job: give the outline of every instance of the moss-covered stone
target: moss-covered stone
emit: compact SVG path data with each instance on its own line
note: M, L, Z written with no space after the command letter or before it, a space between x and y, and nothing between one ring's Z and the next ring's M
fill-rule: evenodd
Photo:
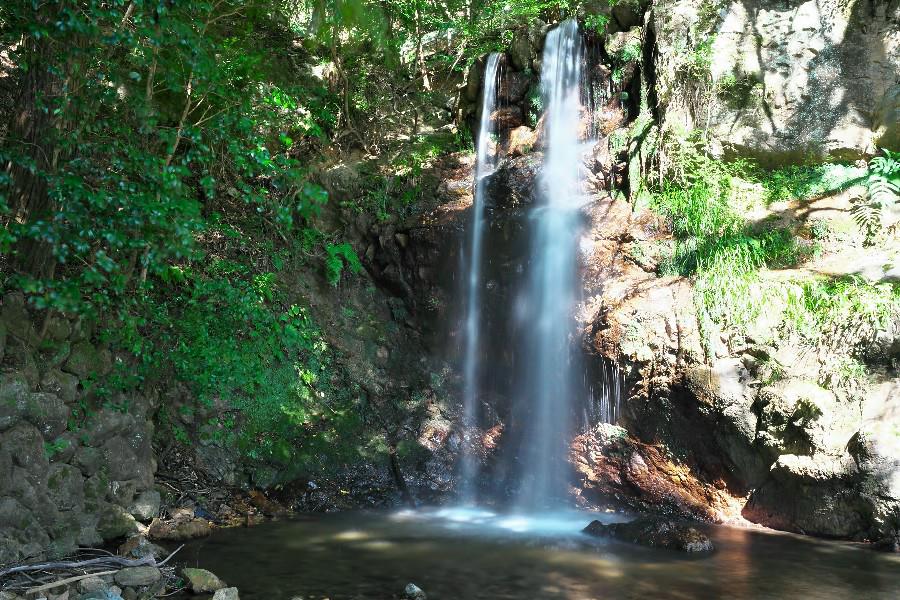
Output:
M97 526L97 530L100 536L106 541L123 538L138 532L138 525L134 517L123 508L117 505L111 504L106 504L101 507L100 512L100 518Z
M212 593L225 588L227 585L214 574L207 570L196 568L183 568L182 575L186 581L188 588L194 593Z

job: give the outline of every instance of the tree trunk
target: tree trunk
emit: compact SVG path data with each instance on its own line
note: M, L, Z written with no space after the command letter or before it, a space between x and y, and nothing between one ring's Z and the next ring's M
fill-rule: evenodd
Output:
M430 91L431 87L423 54L423 33L421 30L421 12L418 0L415 2L415 10L414 14L415 22L416 48L416 54L415 59L421 75L423 88L426 91Z
M57 87L57 80L48 70L51 54L50 41L28 39L25 43L29 45L26 53L30 58L27 71L23 79L8 131L7 145L24 160L11 160L6 169L11 178L9 200L13 220L21 224L32 223L52 217L54 207L48 194L46 175L54 169L56 160L56 151L52 140L53 120L51 103ZM34 239L20 239L15 248L15 260L19 269L36 277L43 278L52 277L55 264L52 254L52 247L43 241ZM25 165L30 161L35 166L33 170Z

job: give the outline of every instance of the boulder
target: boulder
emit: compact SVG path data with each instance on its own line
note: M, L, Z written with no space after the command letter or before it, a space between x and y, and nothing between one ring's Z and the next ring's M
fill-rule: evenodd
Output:
M531 61L537 55L529 38L527 31L519 30L515 35L509 49L509 57L512 64L518 71L524 71L531 68Z
M66 403L73 403L78 399L80 382L77 377L73 375L54 368L49 370L45 371L41 379L40 386L42 391L57 395Z
M68 339L72 332L72 327L70 321L64 317L57 314L52 314L44 325L45 338L57 342L61 342Z
M643 517L630 522L622 523L605 524L599 521L594 521L585 528L584 533L599 537L610 537L618 540L645 546L680 551L690 553L710 552L715 548L709 537L690 524L665 518L655 517Z
M138 521L147 522L156 517L159 513L161 501L161 497L158 491L154 490L147 490L140 493L133 503L129 506L128 510Z
M21 423L2 435L2 448L8 452L12 459L13 465L20 467L30 475L32 480L43 480L49 467L49 461L44 448L44 440L39 430L30 424Z
M39 429L45 440L53 441L65 431L71 411L62 399L51 393L32 393L28 399L25 419L34 425Z
M685 385L696 397L703 413L718 424L714 431L715 438L735 472L751 486L756 486L768 476L769 466L777 456L757 442L758 417L754 409L756 398L755 389L749 387L750 375L740 358L717 359L713 365L694 365L685 371Z
M155 567L129 567L116 572L115 579L116 583L124 588L129 587L142 587L154 584L162 578L162 573Z
M476 60L469 68L466 75L464 93L466 99L471 102L477 101L480 93L483 74L485 67L483 60Z
M102 409L90 420L86 432L86 445L94 447L104 446L109 440L117 436L126 435L143 427L143 424L139 424L131 413L110 409ZM116 451L124 448L117 447L112 449Z
M17 378L10 378L0 381L0 433L10 428L22 419L27 410L28 402L30 398L30 388L24 380Z
M100 589L77 596L77 600L126 600L121 592L121 590L115 586L113 586L106 589Z
M12 497L4 497L0 499L0 529L10 528L11 529L19 529L24 530L33 517L28 508Z
M99 449L85 446L79 446L76 450L71 463L78 467L86 477L90 477L98 473L104 462L103 452Z
M146 537L142 535L136 535L128 538L118 549L118 554L126 558L133 559L141 559L151 557L158 559L162 558L166 553L165 549L153 543Z
M4 362L5 370L12 371L4 377L11 379L16 378L26 383L30 390L34 389L39 385L40 373L33 352L33 346L27 344L15 338L8 341L5 351Z
M491 118L495 125L498 131L504 131L509 130L524 124L524 116L523 109L517 105L511 105L502 107L497 109L491 114Z
M40 340L27 309L25 297L21 291L12 291L4 295L0 309L0 319L4 324L7 332L19 340L36 347Z
M130 507L135 498L138 490L141 486L139 481L135 480L113 480L108 482L106 490L106 499L110 502L126 508L130 514Z
M535 198L536 186L541 165L542 155L538 153L531 153L526 156L516 157L501 162L487 181L487 198L493 207L508 211L527 207L531 205Z
M138 532L138 525L133 516L120 506L113 504L105 504L100 507L97 531L104 541L124 538Z
M231 587L229 588L224 588L216 591L213 596L212 600L239 600L238 588Z
M650 0L638 0L634 1L620 1L611 7L611 15L618 25L623 31L641 24L643 20L643 13L650 4Z
M214 574L207 570L196 568L184 568L181 573L186 582L188 589L192 592L197 594L206 593L213 593L219 590L226 588L226 584Z
M66 464L54 464L50 466L47 483L50 498L60 511L78 511L83 509L84 502L83 478L81 473L76 467Z
M841 458L814 456L782 455L771 468L771 478L753 492L742 513L748 520L778 529L808 534L855 539L863 539L869 536L871 508L858 487L860 476L855 463L849 457Z
M114 577L115 583L124 588L131 587L143 587L152 585L161 579L162 575L158 568L151 566L141 566L137 567L131 567L122 569L117 572Z
M705 482L686 465L677 462L655 445L645 444L631 437L625 429L613 425L600 423L592 430L575 438L571 446L570 460L580 480L579 495L582 500L602 505L611 501L641 511L659 511L690 518L719 521L738 515L740 511L726 491Z
M523 100L531 85L531 79L527 74L514 71L501 74L498 96L499 100L503 103L518 103Z
M516 128L510 131L508 140L505 151L506 155L513 157L521 156L530 152L534 147L537 140L537 133L532 129L523 125Z
M212 532L212 527L209 522L203 519L195 519L174 525L158 519L154 519L150 526L148 534L151 539L163 541L183 541L209 536Z
M97 576L91 576L77 582L76 589L81 594L88 594L96 592L104 592L109 589L109 585L104 580Z
M38 360L41 365L42 371L53 368L57 368L64 364L70 355L72 344L68 341L52 342L42 344L40 349L37 354Z
M98 375L106 375L110 370L112 365L111 356L108 350L99 349L86 340L83 340L73 345L70 354L63 367L64 371L75 375L83 379L93 374Z

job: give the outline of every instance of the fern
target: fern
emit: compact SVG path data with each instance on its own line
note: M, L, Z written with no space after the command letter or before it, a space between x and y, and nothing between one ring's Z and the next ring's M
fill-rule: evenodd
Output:
M336 286L340 280L344 267L348 268L351 273L356 274L362 270L362 265L358 256L350 244L346 242L339 244L327 244L326 249L325 270L326 278L331 285Z
M872 159L869 164L865 182L867 193L865 200L855 205L852 209L853 218L866 235L866 240L870 241L880 233L884 226L884 216L886 212L894 210L900 202L900 153L883 149L884 156L879 156Z

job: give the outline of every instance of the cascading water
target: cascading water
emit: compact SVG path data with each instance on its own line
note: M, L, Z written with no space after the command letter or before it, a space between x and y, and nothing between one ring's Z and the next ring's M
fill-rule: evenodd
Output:
M579 282L577 261L578 243L583 220L581 209L586 201L580 169L586 145L582 140L582 62L583 46L576 21L568 20L547 34L543 53L541 90L545 111L544 119L545 155L538 182L537 205L532 212L532 251L523 302L530 327L520 377L523 386L519 396L526 434L519 459L521 468L518 499L521 508L533 510L551 505L566 492L565 462L570 429L576 371L572 349L574 333L573 311Z
M487 207L504 207L511 177L525 183L536 162L510 156L508 161L498 162L510 133L497 127L498 102L512 98L522 74L503 79L501 55L489 55L485 69L469 245L465 256L463 342L464 425L466 433L459 470L461 499L467 506L477 502L479 493L498 498L513 497L513 509L521 513L563 508L568 489L566 456L575 428L616 419L619 389L608 384L618 377L614 366L596 361L583 365L575 315L582 287L579 254L586 213L584 209L590 197L583 182L583 159L594 143L591 117L597 104L610 100L601 79L588 84L586 61L591 59L574 20L564 22L545 37L541 77L543 153L530 195L534 203L527 212L496 210L496 227L488 227ZM481 451L493 443L487 467L482 472Z
M494 170L497 162L496 141L496 128L491 117L496 108L500 55L492 52L488 57L485 70L480 123L477 145L474 198L468 270L467 310L465 324L464 377L464 421L468 431L476 430L477 412L478 372L480 337L481 295L481 277L486 179ZM466 451L462 463L462 495L465 501L472 501L474 493L474 483L478 473L478 460Z

